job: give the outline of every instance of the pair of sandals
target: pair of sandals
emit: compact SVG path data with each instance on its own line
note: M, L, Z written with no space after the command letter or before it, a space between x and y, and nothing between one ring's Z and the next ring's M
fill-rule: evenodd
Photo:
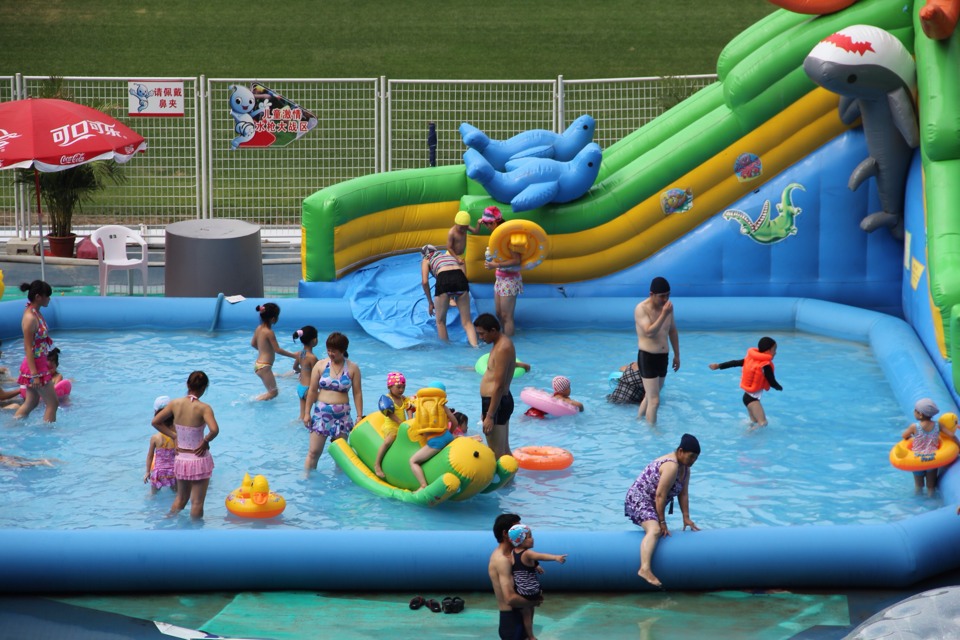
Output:
M465 607L465 603L463 599L459 597L446 597L439 603L433 599L427 600L420 596L416 596L409 602L409 608L413 610L419 609L425 606L433 612L454 613L459 613L463 611Z

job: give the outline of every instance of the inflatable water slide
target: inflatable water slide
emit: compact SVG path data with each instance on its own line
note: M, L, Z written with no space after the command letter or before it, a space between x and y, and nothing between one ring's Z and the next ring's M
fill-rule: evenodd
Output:
M537 222L549 236L549 254L540 266L524 275L528 296L643 296L651 275L668 274L675 294L683 296L804 296L906 315L923 336L929 350L947 367L952 352L951 325L960 314L960 256L951 206L958 179L960 84L948 70L960 67L958 38L935 42L921 32L918 14L925 0L861 0L829 15L808 15L780 9L750 27L728 44L717 62L718 81L607 148L594 186L579 200L518 213L497 202L506 219L523 218ZM468 211L474 223L494 200L459 165L374 174L331 186L304 199L302 223L303 280L300 295L311 297L360 268L399 254L411 253L425 243L443 244L456 211ZM818 43L850 25L869 25L889 32L916 58L921 146L911 170L907 196L907 244L884 228L865 234L859 221L880 208L874 179L851 191L847 180L869 152L859 120L845 124L838 110L839 96L816 85L803 69L804 61ZM481 266L487 236L468 237L468 277L482 288L493 276Z

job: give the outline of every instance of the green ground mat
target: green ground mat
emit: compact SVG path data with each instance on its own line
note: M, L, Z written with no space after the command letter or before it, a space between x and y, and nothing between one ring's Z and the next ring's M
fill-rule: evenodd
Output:
M440 602L444 596L460 595L467 602L464 612L457 614L434 613L425 607L414 611L409 608L410 594L379 594L361 595L303 592L257 592L233 595L225 594L114 596L89 596L57 598L63 602L136 617L162 621L225 636L270 638L277 640L328 638L356 640L388 637L430 639L496 637L498 617L492 593L441 594L421 593ZM602 635L604 640L668 638L672 640L714 637L785 640L813 626L850 626L847 598L841 595L814 595L783 593L757 594L731 591L704 593L607 594L548 594L535 616L535 631L540 639L580 639Z

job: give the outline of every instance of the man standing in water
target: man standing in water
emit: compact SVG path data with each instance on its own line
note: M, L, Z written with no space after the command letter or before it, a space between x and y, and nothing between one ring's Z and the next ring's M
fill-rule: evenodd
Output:
M666 377L669 355L669 345L672 345L674 354L672 366L675 372L680 368L679 341L670 294L670 285L664 277L655 277L650 284L650 296L636 306L634 314L638 345L637 362L643 384L645 396L639 407L638 418L645 417L650 426L655 426L660 402L660 393Z
M496 518L493 527L493 532L498 544L490 556L488 567L488 573L496 598L500 617L499 636L502 640L526 640L526 636L521 608L537 606L542 602L542 596L537 599L528 599L516 593L512 571L513 565L513 547L509 539L508 530L514 525L520 523L521 517L515 514L502 514Z
M511 453L509 442L509 421L514 409L514 400L510 391L510 385L516 365L516 354L512 339L501 332L501 325L493 315L485 313L479 315L474 322L478 338L485 343L493 345L489 355L487 366L480 383L480 391L482 406L481 417L487 444L492 450L496 459Z

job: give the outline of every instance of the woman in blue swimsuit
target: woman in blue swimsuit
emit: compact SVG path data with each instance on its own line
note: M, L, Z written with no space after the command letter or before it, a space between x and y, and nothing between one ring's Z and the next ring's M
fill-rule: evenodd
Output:
M354 425L350 412L348 392L352 390L358 420L364 418L360 368L347 359L348 338L343 334L333 331L326 340L327 357L318 361L312 370L306 398L307 413L303 419L304 426L310 431L310 442L305 464L306 471L315 470L327 439L334 440L348 436Z

